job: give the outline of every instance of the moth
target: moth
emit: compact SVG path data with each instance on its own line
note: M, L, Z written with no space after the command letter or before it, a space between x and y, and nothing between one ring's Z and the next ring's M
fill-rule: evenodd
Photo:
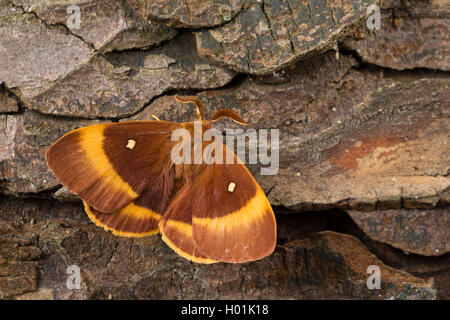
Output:
M226 145L221 144L220 149L224 156L232 156L236 161L232 163L173 163L171 153L178 142L170 138L175 130L184 129L194 136L194 122L177 123L159 120L133 121L92 125L69 132L51 145L46 154L46 160L51 170L61 183L83 200L85 210L90 219L98 226L110 231L115 235L129 237L141 237L161 233L163 241L179 255L194 262L207 264L217 262L242 263L260 259L272 253L276 242L276 222L274 214L266 195L246 167ZM198 97L176 97L177 102L194 103L203 132L211 127L213 123L223 118L227 118L244 125L248 123L231 109L221 109L215 112L209 120L204 119L204 106Z

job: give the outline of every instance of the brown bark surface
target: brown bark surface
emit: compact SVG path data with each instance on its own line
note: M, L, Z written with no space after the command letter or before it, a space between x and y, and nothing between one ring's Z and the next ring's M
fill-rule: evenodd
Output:
M426 299L450 299L450 40L449 36L450 6L449 1L370 1L280 0L178 1L90 0L60 1L38 0L5 0L0 5L0 299ZM179 256L163 243L159 235L136 239L116 237L91 223L83 210L80 200L59 184L45 163L44 155L49 146L68 131L99 122L152 119L153 114L161 119L179 122L193 120L196 114L190 106L175 101L175 95L196 95L204 102L207 118L220 108L231 108L249 122L249 129L280 129L279 172L272 176L260 175L260 165L248 165L273 205L278 224L278 243L273 254L262 260L240 265L228 264L198 265ZM74 291L66 286L68 266L75 265L81 269L82 288ZM369 290L366 285L368 266L377 265L381 272L381 290ZM366 9L375 3L380 6L381 29L370 31L365 23L372 13ZM71 29L67 7L72 5L80 7L81 28ZM224 120L216 124L219 129L240 126Z

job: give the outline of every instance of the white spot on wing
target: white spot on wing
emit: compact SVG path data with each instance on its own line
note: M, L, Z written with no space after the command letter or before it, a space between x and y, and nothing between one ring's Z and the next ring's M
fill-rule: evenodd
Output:
M135 147L136 143L136 141L131 139L129 139L127 143L126 148L127 148L131 150Z
M232 193L233 192L234 192L236 185L234 182L230 182L228 186L228 192Z

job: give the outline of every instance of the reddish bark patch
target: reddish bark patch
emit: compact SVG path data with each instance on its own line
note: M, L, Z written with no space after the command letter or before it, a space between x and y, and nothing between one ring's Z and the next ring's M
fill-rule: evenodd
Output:
M364 139L342 142L326 151L329 161L333 167L333 168L327 171L326 175L333 175L338 174L350 169L358 169L358 159L365 157L374 151L377 147L383 147L387 148L402 142L402 137L394 136L387 136L369 137ZM388 152L382 154L388 155Z

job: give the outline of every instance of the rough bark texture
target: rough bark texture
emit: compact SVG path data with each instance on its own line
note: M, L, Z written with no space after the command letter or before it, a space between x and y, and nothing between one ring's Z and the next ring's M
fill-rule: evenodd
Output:
M392 7L382 13L381 19L382 29L369 33L367 29L360 29L361 33L357 38L347 39L345 45L354 50L367 62L399 70L418 68L435 69L449 71L450 61L450 3L446 1L415 1L406 3L401 7Z
M172 27L184 28L191 28L210 27L229 22L240 10L245 2L244 0L212 0L196 1L190 0L184 1L168 0L128 0L131 6L144 17L158 21Z
M78 0L74 1L8 0L0 4L0 298L13 299L214 299L219 298L286 299L450 299L450 118L449 1L380 1L381 29L367 30L368 7L377 1L268 0L260 1L192 1ZM191 106L175 102L174 95L197 95L205 104L207 117L220 108L231 108L250 122L249 129L280 129L279 172L268 177L260 174L261 165L248 165L274 207L279 225L276 252L263 260L241 265L226 264L198 265L179 257L155 235L139 239L119 238L93 225L84 213L79 199L62 186L46 166L44 155L49 146L68 131L94 123L158 118L177 122L193 120L195 115ZM366 284L368 266L377 265L381 272L381 289L370 290ZM68 266L79 266L82 278L81 289L67 288ZM81 28L71 28L67 6L80 7ZM216 124L218 129L241 127L224 119Z
M268 74L301 58L330 48L351 29L350 27L363 21L368 16L367 7L376 2L371 0L363 1L346 0L338 2L329 2L325 0L309 1L293 0L269 0L257 1L249 1L249 5L231 22L221 27L197 33L197 44L200 54L220 63L224 64L238 71L254 74Z
M48 25L61 25L68 29L73 34L81 38L86 42L91 44L94 48L103 52L113 51L114 50L119 51L127 49L148 47L169 39L176 35L176 30L142 18L137 12L130 7L126 1L106 0L99 1L71 0L54 1L48 0L39 1L31 0L14 0L13 3L27 12L33 13L39 19ZM67 10L72 6L79 6L80 20L80 25L76 26L68 13L74 14L74 10Z

